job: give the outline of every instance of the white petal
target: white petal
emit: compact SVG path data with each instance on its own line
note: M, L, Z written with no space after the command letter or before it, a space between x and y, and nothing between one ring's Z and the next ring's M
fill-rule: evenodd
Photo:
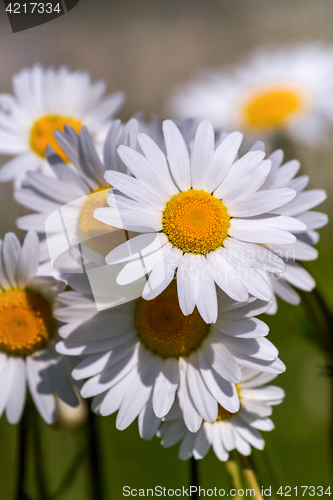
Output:
M133 382L131 386L126 393L120 406L116 421L116 426L118 430L123 430L129 426L138 415L150 397L155 380L160 370L161 364L161 359L156 356L151 356L147 352L146 356L139 365L138 376Z
M234 384L232 384L221 377L213 370L212 371L211 366L202 355L198 355L198 361L201 373L204 380L207 386L214 397L219 404L232 413L237 412L240 406L238 394Z
M210 430L212 439L212 445L215 453L219 460L224 461L228 460L229 454L224 447L222 441L222 439L219 428L220 427L218 423L212 425Z
M192 432L197 432L201 425L202 419L196 410L187 388L187 365L186 361L181 357L179 361L180 375L180 382L178 392L179 404L183 414L184 421L188 429Z
M54 395L53 395L49 378L46 364L30 356L26 358L26 363L28 386L35 404L42 418L49 424L54 422L56 415L56 407Z
M224 340L223 338L223 345L219 338L214 336L211 341L209 338L202 346L202 352L208 364L224 379L232 383L239 383L242 377L240 368L232 355L224 344L229 345L224 341L230 339L226 335ZM242 342L245 339L241 339Z
M301 214L315 207L323 202L327 198L326 191L319 189L315 189L313 190L309 190L301 193L291 202L287 205L283 207L278 209L277 212L284 215L293 216Z
M168 160L173 177L178 187L181 191L185 191L191 188L190 160L187 147L182 135L175 123L170 120L163 121L163 130Z
M169 358L170 359L165 360L162 366L161 370L156 379L154 387L152 403L155 414L160 418L164 417L170 410L175 398L175 394L179 383L179 369L177 360Z
M231 217L249 217L258 215L272 211L284 205L296 197L296 192L292 189L284 188L271 190L261 191L248 195L244 195L243 197L239 197L235 202L228 205L228 212Z
M22 358L13 358L14 373L12 377L10 390L11 394L8 399L6 407L6 415L9 423L14 424L18 423L21 418L23 411L26 399L26 384L25 363Z
M192 452L196 435L196 434L189 432L187 432L181 444L179 451L179 458L182 460L187 460L192 456Z
M4 238L2 248L2 262L4 270L5 270L6 276L12 287L17 287L15 276L17 263L19 259L21 248L20 244L16 236L12 233L7 233Z
M205 189L205 178L210 171L213 160L215 139L213 126L208 120L204 120L199 124L193 143L191 155L191 177L192 187L195 189Z
M19 260L17 264L16 271L16 282L19 287L25 287L29 280L37 274L37 272L39 261L39 242L37 234L33 232L28 232L24 240Z
M148 440L152 439L156 433L160 423L160 419L155 414L152 407L152 398L151 395L146 404L140 412L138 420L139 430L140 435L143 439Z
M220 184L224 178L231 166L234 161L243 138L242 134L238 132L234 132L229 134L221 143L216 150L214 154L213 165L208 174L204 189L208 192L213 192Z
M187 384L189 392L192 398L194 404L198 413L205 421L210 422L214 422L217 418L218 407L217 403L215 399L211 394L204 381L203 380L199 370L193 365L191 361L194 356L191 356L188 364L187 371Z

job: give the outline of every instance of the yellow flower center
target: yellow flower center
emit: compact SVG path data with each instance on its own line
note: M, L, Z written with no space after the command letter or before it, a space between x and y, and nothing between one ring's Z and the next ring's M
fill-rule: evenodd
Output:
M244 100L243 117L244 125L248 128L259 128L263 129L268 128L275 128L280 129L284 127L297 115L303 112L306 106L304 93L303 89L297 89L290 86L264 89L256 92Z
M232 413L227 410L220 405L218 403L218 415L216 421L217 422L224 420L228 420L229 419L238 412L234 413ZM238 384L235 385L239 398L240 400L241 398L241 393L240 388Z
M230 224L230 218L224 205L221 200L203 190L191 189L174 195L167 203L163 215L162 223L164 232L167 236L171 244L182 251L197 254L206 254L217 249L221 246L228 233L228 229Z
M178 299L176 282L172 282L159 296L152 300L147 301L141 298L138 302L135 320L137 331L140 338L146 347L163 358L167 358L171 357L176 358L188 356L193 351L199 347L208 334L211 326L205 323L196 309L189 316L184 316L180 309Z
M82 205L80 214L78 227L85 241L90 248L101 255L105 256L116 246L123 242L118 239L121 237L121 231L117 231L93 217L95 209L103 207L108 207L107 200L107 196L111 187L108 187L100 187L90 193L86 198Z
M47 145L50 145L56 153L63 161L68 162L69 160L56 141L53 134L55 130L59 130L64 131L65 124L73 127L78 134L83 124L74 118L67 117L63 117L56 115L47 115L40 118L33 124L30 135L30 145L33 151L40 157L45 158L45 153Z
M14 288L0 293L0 350L15 356L27 356L43 348L49 341L52 336L54 328L54 319L51 304L39 293L29 289Z

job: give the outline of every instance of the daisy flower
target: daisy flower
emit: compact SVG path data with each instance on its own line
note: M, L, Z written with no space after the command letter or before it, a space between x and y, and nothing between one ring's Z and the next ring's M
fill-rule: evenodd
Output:
M47 145L51 145L56 152L64 161L68 162L68 158L56 142L53 134L55 130L63 130L65 125L71 125L78 133L84 124L88 127L94 138L95 144L99 146L105 137L109 122L121 105L124 99L123 94L119 92L105 97L105 83L101 81L92 84L89 73L80 71L70 72L64 65L58 69L51 68L45 69L38 63L31 68L24 69L13 77L13 87L14 95L0 94L0 154L15 156L0 169L0 183L15 179L19 184L26 171L34 170L48 170L46 155Z
M175 92L169 103L169 110L175 118L192 117L198 119L209 118L215 126L225 130L239 130L255 134L288 132L298 140L315 143L322 139L323 133L332 122L333 114L333 48L313 43L309 43L272 50L259 50L243 63L227 70L208 70Z
M230 134L215 148L214 130L210 121L203 121L198 127L190 153L181 133L172 121L166 120L163 127L167 157L147 134L138 134L138 141L144 155L124 145L118 148L119 155L135 177L112 171L106 172L105 179L118 190L109 194L107 201L110 207L97 209L94 214L99 221L118 228L143 233L111 251L106 257L107 265L129 261L116 278L119 285L127 285L151 272L142 296L149 300L156 297L172 280L176 270L179 301L182 312L186 315L191 314L196 306L201 315L207 323L216 321L218 312L215 283L234 300L245 301L250 294L262 300L270 300L272 292L268 284L253 267L263 268L272 271L285 269L283 262L258 244L291 244L297 240L291 232L305 231L305 223L290 217L268 213L290 202L296 195L296 190L288 188L260 190L271 168L271 162L264 159L265 153L261 151L251 151L235 161L243 136L237 132ZM244 258L247 252L251 252L251 262Z
M14 197L17 202L37 213L23 216L17 220L17 226L23 230L35 230L41 237L41 259L48 268L50 259L54 267L64 272L73 272L81 258L77 245L86 242L85 248L87 257L105 266L104 256L120 235L120 230L115 232L108 226L97 221L93 216L94 208L107 206L106 199L110 186L104 178L105 170L109 169L127 172L127 168L120 159L116 151L119 144L128 144L134 147L139 125L137 120L132 119L125 125L118 120L112 120L104 145L103 160L100 159L87 128L83 126L79 135L72 127L66 126L63 133L59 131L55 133L59 146L70 160L71 165L63 161L49 145L47 155L52 172L51 176L46 173L28 172L21 186L15 189ZM125 238L119 240L123 243Z
M0 244L0 417L5 410L8 421L13 424L17 423L20 419L25 405L27 385L36 406L42 418L48 423L54 422L56 410L55 393L70 406L76 406L78 402L70 383L70 372L72 367L66 359L55 351L55 346L58 336L57 330L59 325L55 318L55 313L61 306L58 300L58 294L64 290L65 284L49 276L37 276L39 256L39 244L37 234L30 232L26 235L22 248L15 234L8 233Z
M274 212L282 215L293 216L307 225L307 230L302 233L297 234L297 242L291 245L266 245L266 247L284 260L287 269L282 273L271 273L267 271L261 271L271 286L274 293L273 305L267 313L274 314L277 310L276 296L289 303L295 305L300 304L300 297L292 286L304 291L310 291L316 286L313 277L296 261L311 261L317 258L318 252L312 245L318 242L319 236L316 230L327 224L328 218L326 214L311 210L326 199L326 192L321 189L306 190L309 180L307 175L295 177L299 170L301 164L296 160L292 160L283 164L283 153L280 149L269 155L272 166L267 178L261 189L280 188L287 187L295 189L297 194L293 200ZM264 148L263 143L257 143L255 148Z
M149 301L140 298L113 308L98 312L88 287L82 281L85 275L77 275L69 283L74 291L61 294L60 299L66 307L58 310L57 318L66 324L59 331L64 340L58 343L56 348L59 353L69 356L79 356L84 357L71 374L75 380L88 379L82 387L81 394L84 398L94 397L93 409L104 416L118 411L116 425L121 431L129 426L138 415L141 436L148 439L155 435L160 419L169 412L177 393L187 427L194 433L198 430L203 419L213 423L217 417L219 404L228 411L235 412L239 410L239 399L235 384L241 382L241 365L270 373L281 373L286 368L278 358L278 350L265 338L269 329L264 322L254 317L267 309L270 305L253 298L245 303L235 302L222 292L218 291L219 317L215 326L205 323L196 309L185 317L179 307L175 280L157 297Z
M251 454L251 446L260 450L264 448L265 442L259 431L271 431L274 427L274 423L269 417L272 413L272 406L282 403L285 393L279 386L265 385L277 376L275 374L261 373L252 369L242 368L242 381L236 385L240 400L240 410L236 413L231 413L219 405L217 418L214 423L203 422L199 430L195 433L190 432L185 425L179 406L176 402L159 429L157 435L162 438L161 443L164 447L170 447L180 441L179 459L186 460L193 456L196 460L204 457L212 446L217 457L222 461L227 461L231 450L235 449L241 454L247 456Z

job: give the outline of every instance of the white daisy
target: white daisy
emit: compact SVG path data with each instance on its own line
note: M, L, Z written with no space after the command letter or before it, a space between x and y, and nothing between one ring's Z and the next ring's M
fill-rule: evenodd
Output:
M107 199L110 208L100 208L95 211L95 218L112 226L143 233L110 252L106 258L107 265L129 261L117 277L117 284L126 285L151 272L150 277L143 291L143 298L150 299L155 297L172 281L176 269L179 301L181 309L185 315L191 314L195 305L206 322L215 322L218 314L215 283L235 300L246 301L249 293L262 300L270 300L272 292L268 284L253 268L264 268L272 272L285 270L283 262L258 244L291 244L297 240L291 232L305 231L306 227L300 220L268 213L288 203L297 195L291 188L260 190L270 170L271 163L262 151L250 151L234 162L243 136L237 132L230 134L215 148L215 138L212 123L204 120L198 127L190 154L182 135L175 124L169 120L164 122L163 127L167 158L158 146L145 134L138 134L138 141L144 155L126 146L118 147L119 155L135 177L116 172L108 171L105 175L106 180L119 191L110 193ZM251 262L244 257L251 252Z
M33 230L39 233L42 240L41 247L41 259L47 266L50 258L55 269L65 272L71 272L75 270L80 259L80 254L76 245L85 242L90 258L102 265L106 263L101 255L105 256L110 245L114 245L118 237L112 229L93 218L94 208L107 206L106 199L110 187L104 178L105 170L110 169L127 173L127 169L118 156L116 151L119 144L128 144L135 147L139 123L133 119L124 125L118 120L112 120L104 146L103 160L99 158L88 129L84 125L79 136L72 127L67 127L64 133L57 131L55 135L61 148L73 164L69 165L60 159L50 146L47 150L47 155L53 175L51 176L46 173L28 172L22 185L15 190L14 195L16 201L37 213L23 216L17 220L17 226L23 230ZM122 238L118 243L126 240Z
M39 244L37 235L31 232L26 235L22 248L16 236L11 233L6 234L3 243L0 239L0 417L5 410L8 421L13 424L20 420L25 403L27 386L42 418L48 423L52 423L55 419L56 408L55 393L70 406L76 406L78 402L70 383L71 364L55 351L55 344L58 338L58 323L55 319L55 311L62 307L58 300L58 294L64 290L65 284L49 276L37 276L39 256Z
M292 286L304 291L311 291L315 286L315 281L309 273L296 261L311 261L317 258L318 252L312 245L318 243L319 235L315 230L321 228L329 221L326 214L311 210L326 199L326 194L324 190L320 189L305 190L310 178L306 175L295 177L300 167L300 163L296 160L289 161L283 164L283 153L280 149L269 155L273 167L261 189L282 188L287 187L295 189L297 193L296 197L284 206L274 211L276 213L294 217L303 222L307 225L307 230L297 235L297 242L291 245L266 245L266 248L280 256L285 261L286 269L283 273L271 273L267 271L261 271L265 278L270 284L275 294L273 304L268 313L273 315L277 310L277 303L275 295L291 304L298 305L301 298ZM256 143L255 148L264 148L263 143Z
M64 161L68 161L67 157L55 141L53 134L55 130L63 130L65 125L71 125L78 133L83 125L87 125L94 138L95 144L99 146L105 137L109 122L121 105L124 98L120 91L104 98L105 88L105 83L101 81L92 84L89 73L80 71L71 72L65 67L44 69L38 63L31 68L24 69L13 77L13 85L14 95L0 94L0 153L15 156L0 169L0 183L15 179L19 184L26 171L35 170L49 170L45 154L47 145L51 145Z
M278 358L278 351L265 337L269 331L267 325L254 317L267 309L270 305L253 298L246 303L235 302L222 292L218 292L220 314L216 325L210 325L204 322L196 309L190 315L184 316L179 307L175 280L156 298L148 302L141 298L114 308L98 312L88 287L82 283L82 275L76 275L69 285L81 291L64 292L59 298L66 307L57 311L57 318L67 324L60 329L60 335L65 339L56 346L58 352L70 356L84 356L84 360L77 365L72 374L75 380L89 379L83 386L81 393L84 398L95 396L93 409L103 415L108 415L118 410L116 425L119 430L125 429L139 414L139 426L142 437L149 439L155 434L160 419L168 413L177 393L187 427L193 432L198 430L203 419L212 423L217 419L218 403L232 413L239 410L239 400L235 384L241 381L240 365L271 373L281 373L286 368Z
M178 89L170 100L169 109L175 118L192 117L198 119L209 118L215 126L225 130L239 130L249 133L259 134L286 131L297 139L314 143L322 139L323 133L332 122L333 116L333 49L319 44L310 43L272 50L260 50L242 64L227 70L208 70L189 83Z
M240 400L240 408L238 412L233 414L219 406L217 420L213 423L203 422L199 430L195 433L190 432L185 426L179 406L176 402L158 431L157 435L162 438L161 443L164 447L170 447L180 441L182 442L179 451L179 459L186 460L193 456L196 460L204 457L212 446L217 457L222 461L228 460L230 451L235 449L243 455L248 456L251 452L251 446L260 450L264 448L265 442L259 431L271 431L275 425L269 417L272 413L272 406L282 403L285 394L283 390L279 387L266 384L276 377L276 374L261 373L247 368L242 370L242 381L236 385Z

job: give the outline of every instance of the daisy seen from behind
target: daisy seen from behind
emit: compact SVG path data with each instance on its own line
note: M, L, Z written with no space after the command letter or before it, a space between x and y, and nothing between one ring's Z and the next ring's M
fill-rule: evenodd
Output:
M36 233L30 232L26 235L22 248L14 233L8 233L0 244L0 416L5 410L8 421L13 424L19 421L23 412L26 399L27 385L34 402L42 418L48 423L55 422L56 406L55 394L71 406L76 406L78 402L71 385L72 380L70 374L72 366L66 359L55 351L59 324L55 318L55 312L61 305L58 300L58 295L65 289L65 284L49 276L37 276L39 255L39 243Z
M56 347L59 353L69 356L79 356L84 358L71 373L76 380L88 379L82 387L81 394L84 398L94 397L92 409L104 416L118 411L116 425L121 431L127 427L139 416L139 427L141 436L148 440L154 436L161 418L168 414L177 394L187 427L194 433L198 430L203 419L213 423L217 417L219 404L232 413L239 410L239 399L235 384L241 381L241 366L246 366L269 373L282 373L286 367L277 357L279 351L265 338L269 327L255 316L267 310L268 304L253 298L244 303L234 301L221 291L218 292L219 304L219 317L215 326L205 323L196 309L185 317L179 307L175 280L159 295L150 301L140 298L117 307L98 312L84 275L78 275L68 280L74 291L62 293L60 299L65 307L57 311L57 318L67 324L60 329L60 334L63 338Z
M326 192L321 189L314 189L306 190L309 180L307 175L296 176L300 168L300 164L296 159L283 163L283 154L282 150L277 150L269 156L273 167L261 189L289 187L295 189L297 194L293 200L275 211L275 213L294 217L305 223L307 227L306 231L297 234L297 242L291 245L266 245L268 249L281 257L285 263L286 269L282 274L265 271L261 271L271 286L274 293L273 304L268 313L273 315L277 310L276 296L289 303L295 305L300 304L300 296L293 287L298 288L303 291L311 291L316 285L314 280L308 271L298 262L315 260L319 252L312 246L319 241L319 235L316 230L326 225L329 219L326 214L311 210L326 200ZM265 147L262 143L258 143L256 147Z
M105 138L109 122L121 105L124 99L123 93L119 92L105 97L105 83L101 81L92 83L89 73L81 71L71 71L65 66L55 69L51 67L46 69L37 64L30 68L23 69L17 74L13 76L13 89L14 95L0 94L0 153L14 157L0 169L0 183L15 179L16 185L20 183L26 171L34 170L49 170L46 158L46 148L50 144L62 159L68 163L68 158L58 145L53 135L55 130L64 130L64 125L71 125L78 133L83 125L87 126L93 136L95 144L99 147Z
M151 273L143 292L143 297L149 300L157 296L172 280L176 271L178 294L181 310L186 315L192 313L195 305L206 323L216 322L218 312L215 283L234 300L246 301L250 294L262 300L270 300L272 292L268 284L253 267L261 268L271 271L284 271L283 261L258 244L288 244L296 242L293 232L305 231L306 227L304 223L293 218L269 213L291 201L296 195L296 191L288 188L260 190L271 168L271 164L262 151L250 151L236 161L236 156L243 137L237 132L229 134L215 148L215 134L211 123L206 120L199 125L192 145L191 154L180 131L172 121L166 120L163 125L166 154L145 134L138 134L138 142L144 154L125 146L118 147L119 155L135 177L111 171L105 174L106 180L118 190L110 194L106 200L111 207L97 209L94 214L98 220L112 226L143 233L110 252L106 257L106 262L110 265L121 262L128 262L116 279L119 285L131 283L145 275ZM251 260L245 259L247 251L251 253Z
M161 444L165 447L169 447L181 441L179 452L179 459L186 460L193 456L196 459L204 458L211 446L220 461L227 461L229 457L229 452L235 449L244 456L250 455L252 447L262 450L265 444L264 440L259 431L270 431L275 428L273 421L269 418L272 413L272 406L279 404L284 400L284 391L279 387L266 384L275 378L274 374L263 373L247 368L242 368L242 380L237 386L240 402L239 411L233 414L219 406L217 419L214 423L203 422L199 430L195 433L190 432L185 426L179 406L177 402L165 418L157 434L161 438Z
M261 136L266 133L289 133L296 139L315 145L325 137L333 119L333 48L314 43L306 43L293 46L268 49L260 49L242 63L231 68L202 71L201 75L176 90L169 103L169 111L175 118L192 117L198 120L209 118L216 127L225 130L240 130L247 133Z

